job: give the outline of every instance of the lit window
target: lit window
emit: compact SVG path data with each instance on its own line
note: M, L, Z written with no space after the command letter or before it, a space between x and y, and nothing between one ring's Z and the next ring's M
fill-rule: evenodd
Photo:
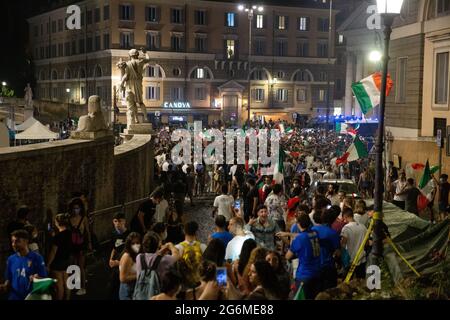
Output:
M280 102L287 102L288 98L288 90L286 89L277 89L276 94L276 100Z
M231 27L236 27L236 18L235 20L236 14L234 13L227 13L226 16L226 26Z
M281 30L285 30L286 28L286 17L284 16L278 16L278 29Z
M264 28L264 16L262 15L257 15L256 18L256 27L257 29L261 29Z
M435 104L447 104L448 100L449 76L448 77L449 71L449 52L445 52L436 54L436 68L435 75L436 73L435 84Z
M262 102L264 101L264 97L265 93L264 89L254 89L254 94L253 99L258 102Z
M298 26L300 31L308 31L309 27L309 18L307 17L300 17L298 21L299 21Z
M226 43L226 53L227 59L234 59L235 55L235 40L227 40Z
M201 79L205 78L205 73L203 68L198 68L196 71L196 77L197 79Z

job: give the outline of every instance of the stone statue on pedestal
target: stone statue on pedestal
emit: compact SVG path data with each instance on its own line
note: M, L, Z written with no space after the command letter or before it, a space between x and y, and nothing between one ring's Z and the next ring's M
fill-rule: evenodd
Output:
M145 49L140 49L145 56L145 58L139 58L139 51L135 49L129 51L130 60L126 62L120 60L117 66L121 70L122 74L121 79L121 89L127 92L127 96L126 100L128 105L130 101L134 100L136 107L140 107L143 114L143 123L147 122L147 111L145 105L143 101L143 80L144 66L151 60ZM132 93L134 97L127 98ZM131 125L135 123L129 122L126 124ZM128 120L132 119L131 117L127 117Z
M100 102L100 97L96 95L89 97L88 104L88 115L80 117L77 132L96 132L100 131L109 130L105 120L101 109Z
M29 82L27 85L24 90L25 94L24 96L25 104L25 108L30 109L34 108L33 107L33 103L32 98L33 100L33 94L32 89Z

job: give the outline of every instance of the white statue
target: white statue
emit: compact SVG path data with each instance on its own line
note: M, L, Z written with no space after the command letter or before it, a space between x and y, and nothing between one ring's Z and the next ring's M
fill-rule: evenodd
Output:
M134 93L131 91L127 91L126 95L127 111L127 123L128 125L132 124L136 124L139 123L138 116L138 110Z
M134 94L134 101L136 105L140 107L143 114L143 122L147 122L147 111L145 105L143 101L143 80L144 66L151 60L145 49L141 49L146 58L139 58L139 51L135 49L129 51L130 60L126 62L120 61L116 66L122 70L121 84L120 85L122 90L127 92L127 94L132 93ZM127 97L127 104L129 99ZM134 123L128 123L129 125Z
M103 116L100 104L100 97L96 95L89 97L88 104L88 115L80 117L77 132L96 132L105 130L109 129Z
M25 103L25 107L30 109L33 108L33 101L32 103L33 95L32 89L29 82L27 85L24 90L25 93L24 97Z

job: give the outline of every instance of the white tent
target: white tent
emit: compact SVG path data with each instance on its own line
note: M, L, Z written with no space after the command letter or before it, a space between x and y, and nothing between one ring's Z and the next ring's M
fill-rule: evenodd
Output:
M26 120L26 121L19 125L16 125L15 128L16 131L24 131L31 127L32 126L37 122L39 121L34 118L35 117L31 117Z
M45 126L39 122L36 122L29 128L23 132L18 134L16 134L15 139L18 140L52 140L60 138L58 133L53 132Z

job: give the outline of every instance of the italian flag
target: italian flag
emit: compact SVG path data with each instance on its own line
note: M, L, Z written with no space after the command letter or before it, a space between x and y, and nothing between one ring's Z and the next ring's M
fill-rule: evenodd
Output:
M357 132L358 131L351 126L345 123L341 123L339 122L337 123L336 124L336 132L340 134L348 134L354 137L356 136Z
M284 168L283 166L284 162L286 153L280 145L279 157L277 162L275 165L273 176L273 182L279 184L280 184L283 182L284 178L284 172L283 174Z
M352 90L355 96L357 101L360 106L363 113L366 114L375 107L379 105L380 101L380 94L381 90L382 76L381 72L377 72L373 74L352 85ZM393 86L393 82L389 74L387 78L386 96L388 96Z
M435 188L435 185L432 176L433 172L430 168L428 160L427 160L424 171L419 183L418 187L421 191L422 195L419 196L418 201L418 209L421 210L425 209L428 204L433 200L433 192Z
M353 143L352 143L348 149L344 154L344 155L336 160L336 164L338 165L343 163L355 161L359 159L367 157L368 155L367 149L363 142L360 140L358 136L355 136Z

